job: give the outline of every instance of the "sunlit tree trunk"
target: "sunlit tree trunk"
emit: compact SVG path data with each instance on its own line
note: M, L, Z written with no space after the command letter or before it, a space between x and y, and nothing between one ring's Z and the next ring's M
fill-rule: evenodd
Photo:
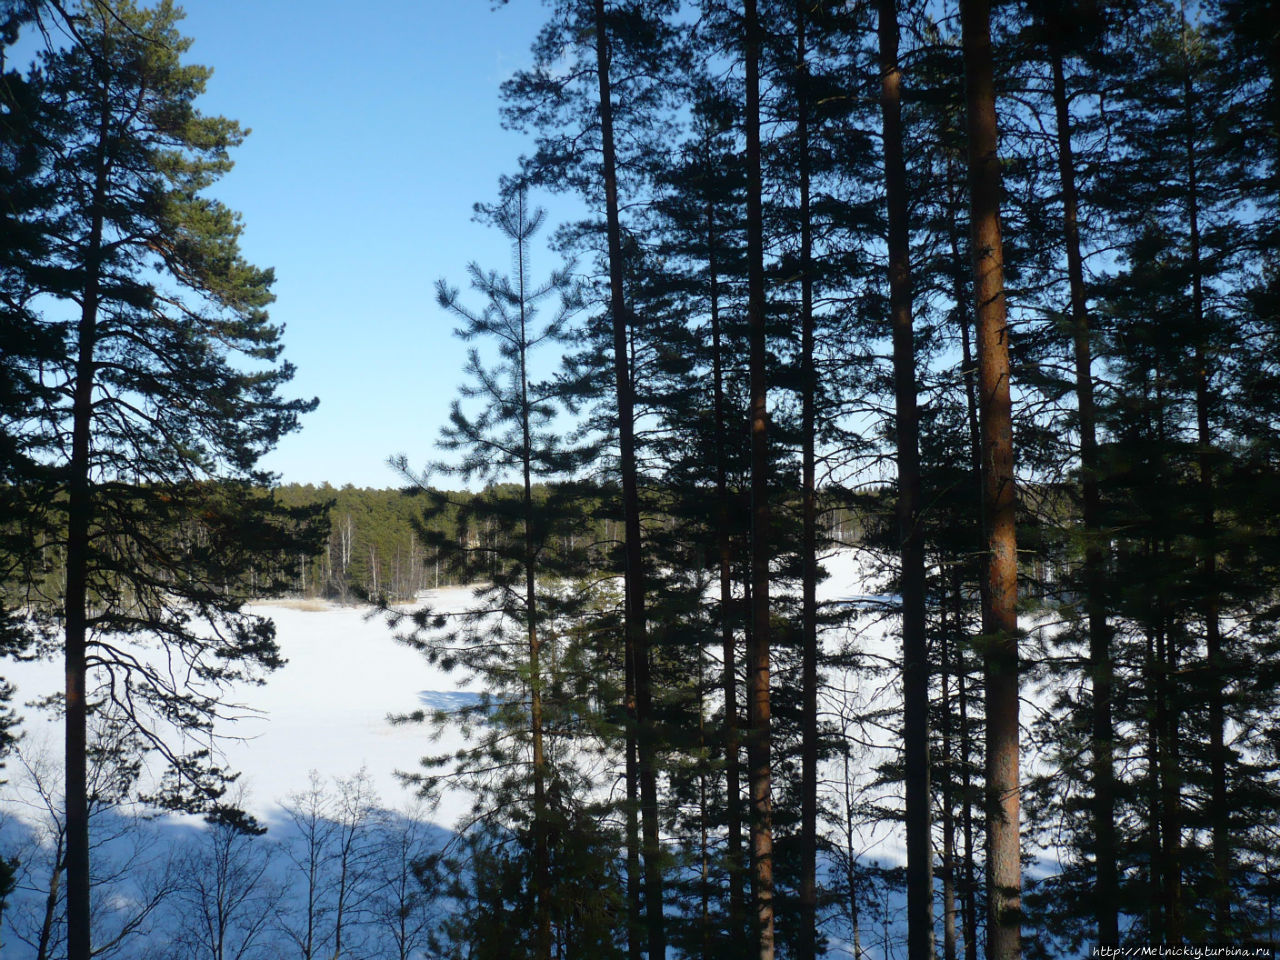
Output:
M961 9L966 85L971 213L971 255L973 264L983 476L987 526L987 584L983 615L986 716L987 875L988 897L987 953L990 960L1014 960L1021 956L1021 905L1018 660L1016 597L1017 587L1014 479L1008 333L999 214L1001 185L988 0L962 0Z

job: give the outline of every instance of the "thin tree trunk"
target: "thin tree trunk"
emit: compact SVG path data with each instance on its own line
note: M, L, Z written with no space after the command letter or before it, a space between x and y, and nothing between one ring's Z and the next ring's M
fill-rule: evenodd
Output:
M625 537L625 622L626 644L635 679L634 722L643 838L645 907L649 955L653 959L666 957L657 791L652 730L650 672L645 609L645 585L642 558L637 465L635 450L632 368L628 354L628 320L623 283L623 266L610 78L610 59L604 0L594 0L595 30L612 317Z
M890 310L893 343L898 482L897 517L900 548L902 609L908 952L909 960L925 960L933 956L933 893L928 726L929 670L926 636L923 540L919 524L920 500L919 433L917 405L906 179L901 112L902 77L898 62L899 31L896 0L878 0L878 29L888 234Z
M1119 944L1118 917L1119 892L1115 822L1114 737L1112 715L1113 664L1104 593L1104 559L1101 541L1101 515L1090 331L1078 221L1078 202L1069 110L1062 52L1055 48L1051 53L1059 170L1063 199L1064 235L1067 258L1073 336L1077 411L1079 419L1083 525L1085 533L1084 580L1089 642L1089 669L1092 688L1091 721L1093 800L1092 805L1095 869L1094 907L1098 945L1113 946Z
M955 830L952 761L953 738L952 731L952 707L950 681L953 666L951 655L952 645L950 641L944 613L941 635L942 650L940 654L941 694L940 702L941 718L942 756L941 760L943 927L944 960L956 960L956 881ZM952 626L958 634L959 620Z
M770 735L771 724L769 587L770 515L767 474L769 469L762 192L759 77L760 31L755 0L744 1L746 105L747 224L751 471L751 612L752 636L749 672L751 819L756 924L759 960L771 960L774 956L774 902Z
M61 881L65 866L63 839L59 837L55 845L52 869L50 875L37 945L36 960L49 960L54 927L56 922Z
M348 880L348 860L349 850L346 846L345 838L340 838L345 846L341 853L341 865L336 900L337 904L334 931L334 950L330 960L339 960L342 954L342 942Z
M853 953L854 960L862 960L860 917L858 899L857 866L854 853L855 845L854 791L851 773L849 750L843 751L844 794L845 802L844 817L845 842L847 852L845 862L845 876L848 895L848 904L850 924L852 929Z
M746 932L743 887L738 712L736 688L736 655L733 619L732 572L732 550L729 527L730 517L730 500L727 483L727 458L726 441L729 433L724 392L723 349L719 299L717 250L718 246L713 204L708 199L707 208L709 289L713 348L714 410L716 429L717 546L719 559L720 624L723 668L725 773L726 793L727 862L729 885L729 930L732 937Z
M985 641L987 846L988 904L987 952L990 960L1017 960L1021 955L1021 869L1019 835L1019 729L1015 499L1007 321L999 215L1001 185L988 0L962 0L961 11L966 84L971 206L971 249L976 307L982 458L988 524L988 595L983 612Z
M849 907L852 931L853 951L854 960L862 960L860 915L857 898L856 875L856 869L851 857L847 871L847 881L849 888Z
M806 44L806 4L812 0L799 0L797 7L797 143L800 199L801 363L802 367L802 684L801 871L799 895L800 921L798 953L801 960L812 960L817 954L817 797L818 729L817 542L816 468L815 460L817 385L815 362L815 323L813 310L812 228L810 202L810 182L809 75Z
M1158 762L1158 790L1153 799L1153 822L1159 825L1159 844L1156 851L1160 867L1161 884L1156 897L1163 912L1162 940L1166 943L1182 943L1184 914L1182 901L1181 826L1181 784L1178 707L1174 700L1173 690L1179 662L1171 600L1162 582L1156 593L1157 630L1154 638L1155 678L1154 723ZM1152 378L1156 393L1158 449L1165 450L1169 441L1165 412L1167 408L1162 372L1158 363ZM1167 538L1152 548L1152 553L1159 551L1158 563L1161 569L1171 569L1172 546ZM1160 528L1168 531L1167 517L1165 521Z
M1182 943L1184 922L1181 851L1181 788L1178 711L1173 701L1173 679L1177 674L1179 660L1176 641L1167 619L1163 619L1157 639L1158 678L1156 715L1160 754L1160 805L1162 881L1160 896L1164 913L1164 943Z
M628 728L625 745L627 874L626 889L628 908L628 960L641 960L643 949L641 941L642 930L641 917L642 910L640 868L639 789L637 747L634 726L634 677L631 662L629 645L625 652L627 660L624 696L627 713Z
M965 960L977 960L977 885L975 877L975 849L972 807L973 786L971 773L972 741L968 710L969 696L966 667L962 654L955 658L957 690L959 739L959 762L961 766L961 822L963 846L962 859L962 883L960 884L961 914ZM963 598L960 572L957 568L952 574L952 595L956 624L960 625L963 615Z
M973 807L971 799L972 785L969 759L971 752L967 705L968 701L967 684L963 673L958 676L958 693L960 704L961 756L963 765L961 821L963 844L963 884L961 890L962 923L965 960L977 960L977 882L975 874L975 849Z
M1195 388L1201 533L1203 555L1200 562L1204 594L1202 609L1206 635L1210 780L1210 815L1213 870L1212 895L1215 933L1225 943L1231 932L1231 843L1227 788L1227 748L1225 742L1225 713L1224 676L1216 550L1215 494L1212 455L1213 436L1209 424L1210 377L1203 339L1197 339L1195 350L1196 383ZM1183 78L1188 188L1188 220L1194 328L1198 333L1206 331L1199 209L1199 188L1194 88L1188 56ZM1182 12L1184 58L1186 47L1186 18Z
M1163 764L1161 759L1160 664L1157 651L1156 632L1148 628L1145 638L1146 650L1146 685L1149 695L1147 750L1148 787L1147 794L1147 818L1149 826L1148 849L1148 933L1152 940L1160 936L1162 929L1162 904L1160 892L1163 888L1162 825L1160 803Z
M964 279L953 215L951 243L953 262L957 265L952 278L961 336L966 408L973 476L976 484L979 522L975 526L978 543L978 580L981 602L985 606L988 591L986 545L986 508L981 469L981 438L975 380L976 368L972 354L968 313L964 308ZM960 657L957 670L957 694L959 702L960 758L962 773L962 798L961 817L963 840L963 882L960 887L965 960L977 960L977 885L975 877L971 763L972 747L968 711L969 696L964 663ZM963 616L963 600L959 570L953 574L953 595L957 625Z
M305 941L303 952L304 960L313 960L315 945L316 921L319 911L319 860L321 853L315 833L318 825L314 819L308 824L309 844L317 844L308 851L307 910Z
M703 960L711 960L711 891L709 845L709 814L708 765L705 720L705 692L706 672L704 664L704 648L699 646L697 683L698 687L698 745L699 767L699 893L700 897L699 928L700 949Z
M533 757L534 810L534 867L537 902L536 915L536 953L539 960L551 960L552 940L551 920L552 902L548 841L545 779L546 767L543 739L542 690L535 568L534 513L532 490L532 437L528 388L527 354L528 350L525 284L525 237L523 231L516 239L518 298L520 317L519 363L522 443L524 569L528 651L530 664L530 727ZM519 208L517 221L522 230L525 223L524 196L522 191L518 197Z

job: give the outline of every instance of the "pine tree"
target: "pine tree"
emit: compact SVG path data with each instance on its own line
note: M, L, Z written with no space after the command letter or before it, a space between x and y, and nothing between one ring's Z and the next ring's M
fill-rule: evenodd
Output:
M735 412L742 385L731 364L742 335L736 315L742 299L734 284L741 273L741 174L733 165L732 106L712 78L695 73L688 82L695 109L689 139L656 178L657 196L646 222L649 243L662 265L641 288L666 289L664 298L646 297L632 308L645 319L643 352L663 357L661 364L642 363L645 404L658 415L647 435L666 468L646 485L672 523L649 541L663 582L657 592L673 620L662 657L674 668L661 679L686 683L691 670L701 677L700 701L663 715L664 728L673 732L699 722L702 736L691 760L707 793L696 844L713 852L723 828L723 853L708 854L705 876L700 878L698 917L688 930L702 956L730 956L739 950L746 931L740 757L741 700L738 673L742 612L735 593L746 530L738 495L745 469L745 418ZM715 700L720 703L718 731L712 724ZM673 928L670 941L677 946L682 934ZM697 719L684 711L699 709Z
M226 779L208 751L182 747L225 715L222 692L236 680L251 680L280 664L270 621L242 610L254 582L258 596L284 586L267 572L278 556L314 548L314 537L298 525L306 517L277 506L255 462L315 404L279 397L293 370L280 360L280 329L267 321L272 273L249 265L238 252L239 217L204 193L230 166L228 153L244 136L235 122L202 114L194 107L210 71L181 62L189 43L177 31L178 12L168 2L143 11L128 2L77 7L77 43L43 55L36 118L39 139L59 147L32 175L42 188L42 236L32 249L42 293L65 303L31 310L25 322L57 352L37 377L41 404L22 424L26 444L56 450L38 483L24 485L65 547L65 589L56 602L36 605L36 624L49 640L61 635L67 666L66 717L69 957L89 958L89 851L86 788L86 717L104 705L123 713L170 768L152 799L166 806L204 806L217 801ZM156 661L167 656L183 670L158 670Z
M1003 253L1000 229L1000 181L989 5L981 0L961 3L966 85L970 191L970 252L973 266L983 474L987 541L987 579L983 615L987 731L986 736L988 956L996 960L1014 960L1021 955L1021 853L1019 841L1019 771L1017 597L1017 572L1011 407L1009 375L1009 333L1003 275Z
M888 223L890 310L893 343L898 502L897 507L901 570L906 805L909 953L912 960L925 960L933 955L933 885L930 801L928 712L929 668L925 626L925 580L923 532L920 526L920 469L915 350L912 310L912 282L909 249L908 204L901 109L902 77L898 62L899 33L897 4L891 1L878 4L878 24Z
M767 353L761 142L760 66L762 31L755 0L744 0L742 31L745 78L746 202L749 350L749 425L751 441L750 641L747 666L749 731L748 760L751 806L750 826L755 923L759 960L772 960L775 954L775 930L770 657L771 632L769 592L773 547L770 526L769 479L769 442Z
M1275 431L1246 413L1255 406L1240 348L1260 332L1232 293L1249 284L1254 232L1240 213L1258 183L1259 160L1231 133L1248 86L1235 69L1226 69L1211 37L1182 11L1160 6L1132 25L1150 55L1135 61L1124 87L1126 109L1106 190L1125 260L1107 289L1116 403L1107 411L1116 442L1111 451L1115 510L1127 533L1120 543L1117 606L1139 650L1148 685L1147 713L1136 721L1146 746L1146 923L1150 935L1173 938L1235 935L1237 902L1248 901L1235 849L1241 821L1262 816L1272 802L1271 758L1248 734L1255 710L1266 712L1274 691L1271 673L1243 666L1268 643L1257 633L1252 654L1244 654L1229 623L1251 622L1270 589L1246 574L1266 552L1267 536L1239 510L1254 491L1249 450L1268 448ZM1142 163L1151 180L1131 181L1126 169ZM1117 188L1129 190L1124 203L1114 202Z
M1065 57L1088 42L1088 30L1098 28L1087 9L1045 18L1043 25L1049 46L1058 165L1063 205L1063 233L1068 270L1078 424L1082 522L1086 541L1083 574L1088 627L1092 717L1091 734L1094 851L1097 942L1101 945L1118 945L1118 877L1115 831L1115 789L1112 705L1113 673L1110 630L1104 607L1103 563L1097 434L1093 378L1093 350L1080 233L1080 215L1070 106L1065 75Z
M628 786L639 810L641 838L629 843L634 873L639 867L635 857L643 850L645 926L650 956L664 955L663 871L653 710L652 659L645 612L648 593L641 524L641 472L636 430L637 371L632 368L628 351L639 322L628 302L627 278L637 275L637 262L623 222L622 209L646 177L650 156L666 130L666 119L657 120L659 107L670 102L673 36L666 19L672 4L560 0L535 43L535 68L518 74L503 87L508 120L539 132L537 153L524 164L533 183L578 191L602 220L580 225L577 237L565 237L598 253L607 274L614 415L611 426L616 435L623 524L626 664L629 678L627 695L634 762L629 761ZM562 82L559 73L566 56L576 64L571 83ZM639 956L638 914L633 920L632 957ZM623 143L654 145L625 151ZM634 913L640 901L637 888L631 900Z

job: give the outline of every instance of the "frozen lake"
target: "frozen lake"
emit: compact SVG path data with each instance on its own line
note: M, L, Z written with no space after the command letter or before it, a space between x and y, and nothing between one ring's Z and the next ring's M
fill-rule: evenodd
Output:
M281 802L305 787L312 769L327 777L346 777L364 768L386 807L400 807L414 795L395 774L416 769L420 756L462 747L463 738L448 731L433 743L428 726L413 724L393 725L388 718L422 708L443 708L469 701L476 692L459 673L451 674L429 663L421 654L397 641L385 621L369 617L367 609L318 601L286 601L252 608L276 621L278 645L288 664L270 676L263 687L238 687L231 699L243 706L241 720L221 726L223 754L230 769L241 771L247 809L269 823ZM892 656L893 641L885 635L885 609L894 599L875 595L864 565L853 552L841 552L824 562L830 576L820 589L820 599L857 605L868 613L857 642L880 656ZM5 674L16 686L19 705L59 691L64 680L60 662L6 663ZM46 714L26 709L27 747L61 756L61 725ZM460 612L473 600L471 589L457 587L424 593L421 601L442 612ZM441 826L451 826L465 806L465 797L446 798L435 819ZM846 637L831 637L829 643L843 642Z
M307 788L313 770L327 783L364 771L382 809L408 811L415 794L396 774L417 769L420 756L453 751L466 743L459 730L447 728L434 740L431 725L390 723L389 717L421 709L446 709L472 702L479 692L459 673L451 674L431 664L420 653L397 641L388 625L362 608L312 601L284 601L253 608L275 620L279 646L287 664L259 687L239 687L230 699L240 706L240 719L221 728L223 760L230 769L241 771L242 805L270 827L268 836L287 844L291 833L282 805ZM825 636L827 648L853 647L880 668L897 662L895 597L883 595L878 562L866 555L844 550L823 561L830 576L819 590L819 600L861 612L855 623ZM823 711L840 712L848 708L893 710L900 702L895 679L882 673L872 677L856 670L828 678L833 687ZM24 703L59 690L63 680L59 662L6 664L6 673L18 688L17 702ZM901 863L903 847L896 825L885 821L864 825L856 842L861 862ZM54 771L60 764L62 727L46 713L26 710L24 753L43 753ZM427 593L420 599L438 612L461 612L474 602L471 589L455 588ZM442 828L452 828L469 805L467 794L447 794L430 819ZM860 757L853 790L867 790L882 752L894 752L898 745L887 742ZM22 769L11 761L0 813L23 818L22 808L12 800L22 785ZM874 788L876 803L892 806L899 800L883 788ZM897 920L896 895L891 895L883 911ZM191 820L172 829L186 831L200 826ZM844 778L833 769L827 782Z

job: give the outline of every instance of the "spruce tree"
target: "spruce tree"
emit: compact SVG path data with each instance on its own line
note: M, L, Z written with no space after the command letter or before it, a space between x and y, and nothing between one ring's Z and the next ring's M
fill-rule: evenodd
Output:
M482 492L455 502L460 536L418 523L424 546L464 582L475 583L476 603L441 634L436 614L428 608L413 614L406 637L432 660L482 681L485 693L477 704L452 714L415 715L439 724L461 722L477 731L475 743L454 757L428 758L418 780L428 797L450 784L464 785L474 793L474 820L458 841L471 864L445 857L436 864L453 875L441 878L464 904L448 923L456 948L469 941L485 956L521 956L549 960L555 944L568 942L605 949L612 931L606 916L596 916L588 930L580 926L580 910L602 910L616 888L607 837L598 822L604 808L586 774L585 755L609 746L600 740L603 721L588 701L607 690L612 673L583 607L590 597L579 581L585 574L586 538L579 536L595 489L574 482L593 451L562 444L553 421L566 410L565 382L535 375L536 351L563 343L578 302L565 270L540 283L531 281L531 240L545 219L543 211L529 208L523 185L512 185L499 204L478 208L512 243L514 273L509 278L471 265L472 286L485 298L480 310L467 306L459 292L440 281L438 303L462 321L456 335L478 343L469 353L461 399L454 402L439 446L459 459L437 463L435 470L485 484ZM487 886L532 912L532 925L499 923ZM415 487L432 501L427 520L450 506L451 494L430 490L421 476ZM583 546L576 551L551 549L575 532ZM606 694L596 705L606 709L614 700ZM397 465L414 481L404 457ZM555 299L545 320L539 308ZM405 619L389 610L393 623Z

